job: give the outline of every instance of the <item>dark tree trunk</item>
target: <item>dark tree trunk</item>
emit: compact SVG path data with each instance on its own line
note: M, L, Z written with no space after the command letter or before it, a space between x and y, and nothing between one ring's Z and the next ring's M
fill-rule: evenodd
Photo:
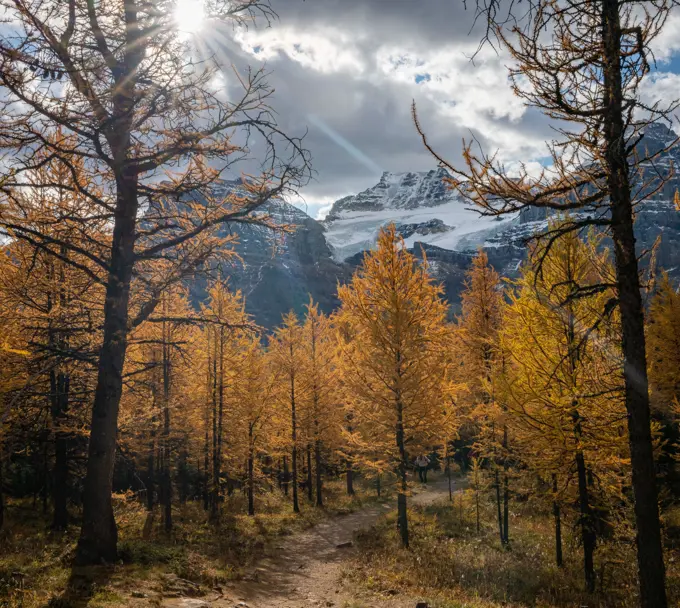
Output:
M170 443L171 423L170 400L170 370L169 337L167 334L166 322L163 322L163 343L162 348L163 362L163 394L164 416L163 439L163 470L164 528L168 534L172 529L172 508L171 447Z
M53 498L54 508L52 528L56 530L63 530L67 528L69 522L68 503L68 473L69 465L68 460L69 440L67 432L64 428L68 405L70 380L68 375L52 370L50 374L50 381L52 393L52 417L55 440L55 456L53 476Z
M293 499L293 509L295 513L300 513L298 497L298 464L297 441L297 427L296 412L295 389L295 377L294 373L291 373L290 378L290 393L291 411L292 433L292 477Z
M312 467L312 446L308 442L306 451L307 471L307 488L308 498L309 502L313 502L314 498L313 470Z
M316 507L323 507L323 490L322 486L323 484L322 467L321 446L321 442L318 438L315 443L315 463L316 485Z
M217 334L215 336L213 359L212 395L212 481L210 503L210 520L214 523L219 522L220 508L220 502L221 476L219 454L219 424L218 401L218 370L217 361L218 357Z
M495 475L495 482L494 484L495 488L496 500L497 514L499 530L499 536L501 544L504 545L505 536L504 531L502 514L501 507L501 497L500 480L500 476L498 471L496 468Z
M581 530L581 536L584 558L584 573L587 592L594 593L596 580L594 570L594 562L593 557L596 543L596 539L592 509L589 498L589 493L587 483L587 473L583 454L579 451L576 456L579 496L579 522Z
M381 476L378 472L376 479L376 487L377 497L380 498L381 496Z
M503 543L508 546L509 542L509 497L508 464L508 439L507 426L504 425L503 434L503 446L504 450L503 459L503 467L504 471L503 476Z
M2 447L0 444L0 531L3 529L4 523L5 506L4 497L4 478L3 474L4 464L4 460L2 452Z
M555 527L555 548L556 564L559 568L563 566L562 538L561 529L561 514L560 505L557 499L558 488L557 477L554 473L552 477L553 481L553 511Z
M347 459L346 478L346 491L347 495L352 496L355 494L353 483L353 468L351 459Z
M283 487L285 495L288 496L289 494L289 476L290 474L288 464L288 460L287 456L283 456Z
M184 436L182 447L179 454L178 471L177 470L180 503L185 504L188 498L190 490L188 475L189 462L188 461L188 454L186 446L187 438Z
M448 449L448 443L447 443L446 466L446 472L448 481L448 485L449 501L453 503L452 481L451 476L450 457Z
M150 437L148 447L146 482L146 493L147 511L153 511L154 505L155 481L155 452L156 448L155 435L155 416L152 416L151 423L152 427L150 431Z
M113 473L115 461L118 415L122 386L123 369L127 345L130 284L134 261L135 230L138 205L137 176L128 170L122 170L125 160L118 151L115 162L120 163L117 172L117 201L115 210L110 265L105 298L103 328L103 342L99 354L97 381L94 397L87 465L83 496L83 520L76 558L78 563L84 564L113 563L117 558L117 529L114 517L111 497ZM120 147L127 151L127 144Z
M248 503L248 514L252 516L255 514L254 499L254 457L253 434L252 426L249 426L249 451L247 467L248 467L247 477L248 481L247 485Z
M403 406L400 396L397 396L396 405L397 414L396 435L396 442L399 453L398 475L400 482L400 487L398 495L398 515L397 515L402 547L409 548L409 542L408 518L407 507L407 475L408 461L405 446L405 441L403 423Z
M625 401L627 410L635 511L637 552L641 606L645 608L665 608L667 604L665 585L665 574L659 514L656 475L651 434L644 320L633 226L634 220L631 198L629 166L626 150L624 97L622 88L621 43L620 2L616 0L602 0L603 72L605 93L604 136L608 145L605 156L611 210L612 232L621 323L625 386Z

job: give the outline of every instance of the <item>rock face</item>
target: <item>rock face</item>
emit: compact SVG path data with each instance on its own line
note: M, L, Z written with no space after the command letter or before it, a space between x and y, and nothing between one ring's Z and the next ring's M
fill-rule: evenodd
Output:
M282 314L292 309L301 313L311 294L327 313L337 306L336 283L346 281L367 250L375 245L379 228L393 221L411 250L418 256L426 255L433 275L442 282L453 311L457 311L465 274L476 251L482 247L499 273L507 277L515 277L527 252L527 239L547 226L550 214L544 209L529 209L501 218L482 217L444 184L446 170L438 169L427 172L384 173L377 185L358 194L337 200L324 222L317 222L295 207L280 201L270 203L269 211L282 223L296 226L297 230L277 241L268 229L250 225L236 225L226 228L239 234L240 242L236 249L246 264L237 263L224 270L233 288L242 290L247 299L247 308L259 324L271 328L280 322ZM652 248L659 236L660 243L656 251L656 262L675 278L680 278L680 214L673 202L675 192L680 189L680 176L674 176L657 192L658 174L670 173L672 166L680 166L680 145L674 145L660 155L653 165L644 162L636 188L646 193L646 200L637 207L635 228L639 253ZM648 128L637 149L642 158L665 148L676 139L676 134L661 124ZM197 300L205 295L205 285L194 285L193 292ZM238 187L240 181L222 183L224 191Z
M234 249L241 259L221 268L222 276L227 279L232 290L241 290L246 299L246 309L259 325L269 329L281 323L281 316L292 309L301 314L311 295L325 312L331 312L338 304L336 293L337 282L346 280L350 272L349 266L336 263L326 242L322 225L294 206L280 200L275 200L268 204L266 211L273 215L278 224L293 227L293 232L280 235L265 227L247 224L233 224L225 226L224 230L228 233L238 235L238 242ZM206 300L206 281L198 281L191 286L192 300L197 303ZM239 187L240 180L221 182L215 194L225 194Z

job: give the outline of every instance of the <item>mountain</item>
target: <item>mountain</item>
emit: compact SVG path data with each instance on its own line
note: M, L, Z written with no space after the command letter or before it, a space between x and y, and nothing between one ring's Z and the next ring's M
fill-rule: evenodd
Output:
M497 218L482 217L465 203L456 192L449 189L443 181L448 174L443 168L426 172L384 173L376 185L356 195L346 197L335 202L323 223L326 230L326 239L333 252L336 261L343 261L374 245L380 228L390 222L395 222L408 247L412 247L416 242L427 243L447 250L460 251L473 250L484 244L486 240L501 232L515 220L516 216Z
M227 233L239 235L238 242L234 248L240 259L221 269L232 290L241 290L246 299L246 309L258 324L266 328L273 328L281 322L281 316L292 309L301 314L311 295L325 312L330 312L338 306L336 291L338 281L344 282L351 274L349 266L335 262L325 239L323 226L295 206L278 199L270 202L264 209L274 217L278 224L292 226L296 230L286 235L275 234L268 228L251 224L228 224L224 229ZM241 180L222 180L215 188L216 196L226 196L241 186ZM205 280L194 284L191 289L193 302L201 302L207 297Z
M336 283L346 281L363 257L364 252L375 245L379 228L393 221L409 247L418 257L425 251L433 276L442 283L453 310L457 310L465 274L480 246L485 250L491 263L502 276L514 278L527 254L527 239L548 226L549 212L541 209L528 209L500 218L483 217L444 184L445 169L437 169L426 172L384 173L377 184L360 193L337 200L323 222L315 221L298 208L278 200L271 202L268 209L281 223L297 225L297 231L285 237L274 252L271 230L251 225L227 227L240 235L240 242L236 249L246 265L237 263L226 269L232 287L241 289L247 298L247 308L259 324L270 328L280 323L281 314L293 309L301 313L310 294L328 313L337 306ZM680 212L674 207L673 196L680 188L680 176L672 176L660 191L655 191L659 171L665 172L680 165L680 145L673 145L656 159L654 164L643 163L635 187L649 195L636 210L635 230L639 252L651 249L661 236L656 253L657 264L680 280ZM647 128L638 150L642 158L665 148L677 139L675 133L663 125L657 124ZM225 194L239 185L237 180L220 184Z

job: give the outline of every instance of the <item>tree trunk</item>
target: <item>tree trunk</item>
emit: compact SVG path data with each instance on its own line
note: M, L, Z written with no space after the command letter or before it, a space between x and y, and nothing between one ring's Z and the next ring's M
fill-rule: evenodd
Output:
M618 0L602 0L603 70L607 108L603 118L604 136L607 143L605 158L611 210L612 232L622 335L622 346L624 361L625 399L627 411L635 511L637 552L641 606L645 608L665 608L667 604L656 478L650 422L650 414L643 312L633 227L634 219L632 206L624 121L624 97L622 88L621 47L622 35L619 10L623 10Z
M399 453L398 475L400 482L400 489L398 495L398 524L400 533L401 543L403 547L408 548L409 544L408 516L407 511L407 471L408 463L405 445L403 422L403 405L398 395L396 403L397 416L396 433L396 442Z
M496 468L495 475L495 482L494 484L495 488L496 500L497 514L499 530L499 536L501 545L504 545L505 534L504 533L503 521L501 509L501 501L500 478L498 470Z
M65 420L68 406L70 380L68 375L52 370L50 374L50 381L53 395L52 400L52 419L55 438L55 458L53 476L53 498L54 508L52 528L56 530L65 530L69 522L69 517L67 505L68 501L68 455L69 441L67 433L64 429Z
M346 475L346 491L347 495L352 496L355 494L353 483L353 470L351 458L347 460Z
M583 453L579 451L576 456L579 496L579 522L581 529L581 538L583 547L584 559L584 573L587 591L592 594L595 589L595 578L593 557L596 543L596 537L593 525L594 524L592 510L589 499L589 494L587 484L587 473Z
M283 456L283 486L285 495L288 496L289 494L289 473L290 475L288 464L288 460L287 456Z
M308 498L309 502L313 502L314 498L313 470L312 467L312 446L308 442L306 451L307 469L307 488Z
M561 514L560 505L557 499L558 486L557 477L554 473L552 477L553 481L553 511L555 527L555 546L556 564L559 568L563 566L562 538L561 529Z
M378 473L376 479L376 487L377 497L380 498L381 496L381 475L382 474Z
M291 373L290 378L290 391L291 411L292 433L292 475L293 497L293 509L295 513L300 513L298 497L298 465L297 442L297 427L296 412L295 389L295 377L294 373Z
M103 326L103 342L99 354L97 381L94 397L86 474L83 495L83 520L76 558L79 564L113 563L117 558L117 529L114 517L111 496L116 447L118 413L122 387L123 369L127 345L128 313L130 285L134 261L135 229L138 206L137 176L119 169L117 173L117 199L113 231L110 268L107 280ZM118 163L124 164L124 159L116 153Z
M4 476L3 478L4 460L2 452L3 447L0 443L0 531L3 529L4 523L5 506L4 497Z
M219 416L218 411L218 371L217 362L218 356L217 335L215 335L213 356L212 396L212 481L210 503L210 520L214 523L219 522L220 506L220 494L221 476L218 445L219 425L218 420Z
M162 353L163 359L163 394L164 416L163 441L163 482L164 486L163 490L164 506L164 527L167 534L172 530L172 503L171 454L170 436L171 430L170 395L170 368L171 364L169 350L169 338L165 320L162 325L163 337ZM166 302L164 298L163 304L165 308Z
M315 443L315 462L316 484L316 507L323 507L322 482L323 478L322 473L321 442L318 438Z
M253 436L252 427L249 426L249 444L248 467L248 483L247 487L248 499L248 514L252 516L255 514L254 499L254 455Z
M503 476L503 543L508 546L509 542L509 502L508 459L508 439L507 426L504 424L503 437L503 446L504 450L503 459L503 467L504 471Z

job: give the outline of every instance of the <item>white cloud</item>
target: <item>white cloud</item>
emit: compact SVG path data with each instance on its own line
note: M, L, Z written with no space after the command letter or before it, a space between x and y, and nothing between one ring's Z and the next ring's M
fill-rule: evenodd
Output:
M349 72L360 76L366 67L361 56L354 47L356 40L344 32L331 28L311 33L282 27L276 29L239 31L236 38L243 50L261 60L273 60L284 54L304 67L323 73Z

